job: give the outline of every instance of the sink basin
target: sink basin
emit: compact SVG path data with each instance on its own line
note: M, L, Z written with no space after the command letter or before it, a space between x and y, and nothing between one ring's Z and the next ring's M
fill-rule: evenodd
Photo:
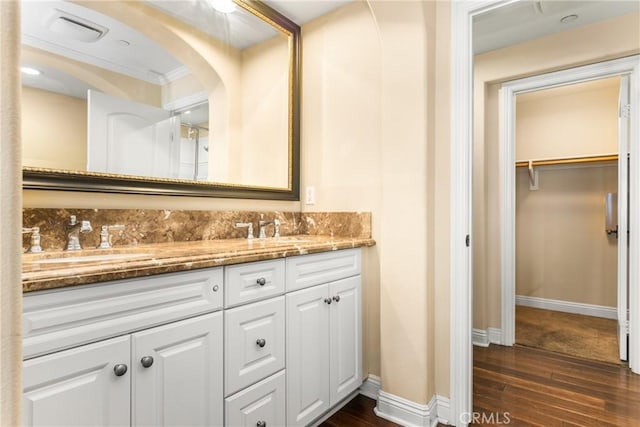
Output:
M28 263L47 264L70 263L99 262L105 261L122 260L137 258L148 257L148 254L105 254L101 255L98 255L67 257L52 258L28 261Z

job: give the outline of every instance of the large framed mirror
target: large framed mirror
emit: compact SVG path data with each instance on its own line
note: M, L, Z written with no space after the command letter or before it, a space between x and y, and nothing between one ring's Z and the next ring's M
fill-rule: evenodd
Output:
M137 1L103 0L72 1L60 0L31 0L22 3L22 92L23 188L32 189L294 200L299 200L300 74L300 27L262 2L249 0L151 0Z

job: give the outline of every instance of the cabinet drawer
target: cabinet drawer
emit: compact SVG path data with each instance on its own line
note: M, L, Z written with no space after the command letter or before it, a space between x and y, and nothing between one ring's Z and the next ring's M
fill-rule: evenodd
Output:
M254 427L258 425L273 426L285 426L285 370L280 372L226 399L225 404L225 425L236 427Z
M25 359L35 356L170 322L222 308L223 274L222 266L211 269L205 269L75 287L25 294L23 301L23 353Z
M283 294L285 290L285 264L284 259L280 259L229 266L225 268L225 281L226 285L225 296L225 308L263 299Z
M286 259L286 275L287 291L292 291L353 276L359 274L361 270L361 250L358 248L292 257Z
M230 395L284 368L285 364L285 297L282 296L236 308L225 312L225 396Z

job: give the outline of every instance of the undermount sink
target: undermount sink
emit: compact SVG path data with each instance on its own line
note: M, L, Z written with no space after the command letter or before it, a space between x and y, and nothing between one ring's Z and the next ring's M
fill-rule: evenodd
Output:
M138 254L105 254L101 255L79 256L52 258L26 261L29 263L46 264L71 263L96 262L106 261L123 260L137 258L147 257L150 255L137 253Z

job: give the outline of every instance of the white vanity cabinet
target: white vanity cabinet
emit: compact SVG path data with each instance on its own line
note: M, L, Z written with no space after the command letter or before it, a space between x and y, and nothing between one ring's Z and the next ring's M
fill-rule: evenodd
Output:
M23 344L24 360L23 424L27 426L251 426L276 427L309 425L359 388L362 381L361 262L359 249L349 249L293 257L28 293L23 300Z
M306 426L360 387L362 380L362 346L360 250L349 250L288 259L287 274L302 277L309 287L288 293L286 297L287 316L287 426ZM339 279L341 275L326 269L327 265L337 264L352 266L344 269L342 275L353 275ZM328 283L316 284L326 276L334 280ZM290 271L303 263L305 272Z
M223 324L222 309L222 267L181 273L177 273L29 294L24 296L24 342L25 356L46 353L26 360L23 365L23 424L27 426L129 426L210 425L219 426L223 424Z

